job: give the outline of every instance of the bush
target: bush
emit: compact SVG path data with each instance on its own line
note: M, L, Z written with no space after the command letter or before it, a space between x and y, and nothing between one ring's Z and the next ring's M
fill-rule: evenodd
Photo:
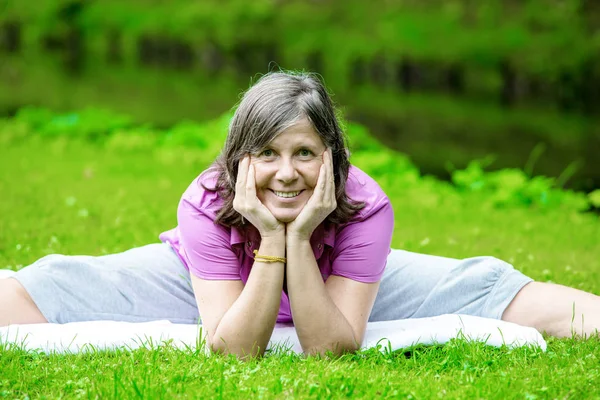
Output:
M581 211L600 206L600 189L588 194L558 188L555 179L541 176L529 177L524 171L510 168L486 173L484 168L491 163L491 159L473 160L466 168L452 171L451 177L452 185L420 174L419 170L406 155L388 149L371 136L365 127L348 121L346 128L351 150L351 161L379 182L387 190L413 197L416 203L428 207L436 207L443 203L447 205L458 201L463 194L479 195L483 207L505 208L510 207L533 207L541 209L559 208L575 211ZM33 136L48 138L58 137L77 138L101 142L109 149L122 151L141 150L149 151L159 149L168 150L173 162L177 162L177 153L190 162L203 161L206 165L217 156L226 138L231 113L226 113L218 118L202 123L183 121L168 129L156 129L149 126L134 126L129 117L106 110L89 109L65 114L58 114L46 109L28 107L20 110L14 118L0 120L0 136L5 143Z

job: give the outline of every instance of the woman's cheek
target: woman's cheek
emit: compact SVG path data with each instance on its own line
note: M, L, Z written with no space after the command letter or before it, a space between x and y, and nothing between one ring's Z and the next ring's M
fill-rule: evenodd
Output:
M252 164L254 168L255 173L255 177L256 187L260 188L267 184L268 182L269 173L268 166L267 164L262 162L257 161Z
M323 163L321 159L318 159L311 163L311 171L309 175L310 176L309 185L313 187L313 188L316 187L318 180L320 172L321 167Z

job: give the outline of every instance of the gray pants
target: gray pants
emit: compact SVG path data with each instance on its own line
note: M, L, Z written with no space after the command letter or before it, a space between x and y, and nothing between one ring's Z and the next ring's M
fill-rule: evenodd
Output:
M199 317L189 273L169 245L160 243L131 249L122 253L100 256L79 256L49 255L20 270L13 276L22 284L47 320L53 323L63 323L94 320L112 320L136 322L164 319L177 323L198 323ZM369 321L378 321L425 317L454 313L458 313L500 319L505 309L521 288L532 280L516 270L511 265L492 257L479 257L460 260L420 254L393 249L389 256L386 268Z

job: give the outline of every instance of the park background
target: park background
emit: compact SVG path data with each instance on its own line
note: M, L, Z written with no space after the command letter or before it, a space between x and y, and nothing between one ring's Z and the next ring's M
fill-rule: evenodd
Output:
M106 254L157 241L157 234L174 226L177 201L190 181L216 157L223 142L231 109L245 89L263 73L281 68L321 73L346 121L353 163L373 176L391 197L396 216L393 247L456 258L489 255L506 260L536 280L565 284L600 294L600 123L600 3L588 0L475 1L471 0L383 1L247 1L48 1L25 2L2 0L0 10L0 268L19 269L46 254ZM394 397L579 398L600 396L599 341L549 338L549 351L496 349L458 341L442 347L420 348L392 354L366 353L331 361L276 355L247 364L223 357L206 358L169 349L67 356L30 354L0 344L0 397L171 397L175 396L266 397Z
M8 0L0 2L0 47L3 53L0 74L0 115L12 115L23 106L41 106L64 112L90 106L107 108L132 115L139 122L168 127L183 119L201 121L215 117L230 109L251 80L273 68L303 69L320 73L350 120L364 123L385 145L408 154L423 171L448 179L451 166L462 168L473 159L496 155L492 168L526 167L528 159L537 158L531 173L563 178L565 185L587 191L600 187L600 89L600 3L589 0L476 1L462 0L392 1L211 1L73 1L41 0L35 4Z

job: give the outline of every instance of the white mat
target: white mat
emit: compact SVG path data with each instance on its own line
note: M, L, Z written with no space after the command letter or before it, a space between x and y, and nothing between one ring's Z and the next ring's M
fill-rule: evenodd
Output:
M7 278L15 274L15 271L10 270L6 269L0 269L0 279L5 278Z
M167 343L182 349L195 349L200 341L199 327L194 325L173 324L168 321L156 321L144 323L133 323L110 321L91 321L62 324L46 324L12 325L0 328L0 344L13 343L26 350L41 350L47 352L71 353L122 348L129 349L162 345ZM482 341L489 345L515 347L530 345L546 350L546 343L540 333L535 329L497 320L465 315L448 314L430 318L410 319L369 323L362 348L379 347L381 351L395 350L409 347L418 344L442 344L454 338L460 338L472 341ZM293 325L277 324L269 343L269 348L282 348L301 353L301 347ZM0 270L0 278L7 277L11 274Z

